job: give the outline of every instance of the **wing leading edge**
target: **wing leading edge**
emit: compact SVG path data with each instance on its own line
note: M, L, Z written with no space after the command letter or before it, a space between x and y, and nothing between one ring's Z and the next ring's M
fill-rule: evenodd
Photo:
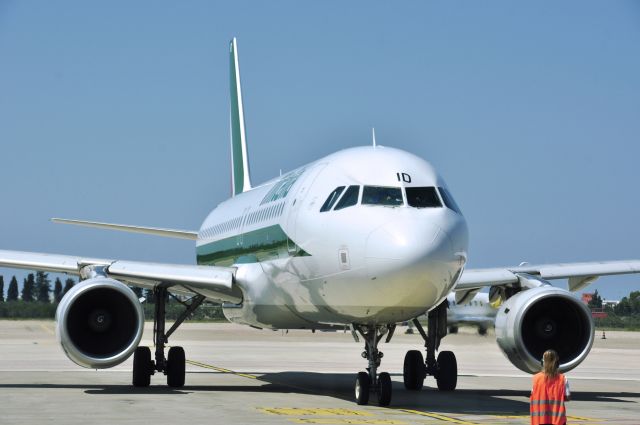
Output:
M234 283L235 268L170 264L87 258L63 255L0 250L0 267L17 268L78 275L82 276L85 270L92 266L102 267L106 276L138 286L146 288L152 288L160 284L169 286L173 292L198 294L212 300L235 303L239 303L243 300L241 292Z
M467 291L488 286L498 286L516 283L520 282L519 275L530 275L547 280L562 279L568 279L569 290L576 291L591 283L601 276L640 273L640 260L625 260L621 261L613 261L530 265L529 264L515 267L479 269L468 269L464 271L454 289L456 291Z

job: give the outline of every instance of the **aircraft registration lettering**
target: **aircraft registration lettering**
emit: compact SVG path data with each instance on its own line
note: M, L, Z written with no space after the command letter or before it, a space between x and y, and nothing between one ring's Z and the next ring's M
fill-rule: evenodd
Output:
M397 174L396 172L397 180L400 182L411 183L412 180L410 175L407 173L402 172L398 172Z

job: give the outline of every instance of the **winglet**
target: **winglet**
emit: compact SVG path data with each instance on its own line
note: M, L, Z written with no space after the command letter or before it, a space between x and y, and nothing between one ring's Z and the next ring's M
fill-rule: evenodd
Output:
M251 189L245 127L238 57L237 41L234 37L230 43L230 110L231 146L232 174L232 192L233 196Z

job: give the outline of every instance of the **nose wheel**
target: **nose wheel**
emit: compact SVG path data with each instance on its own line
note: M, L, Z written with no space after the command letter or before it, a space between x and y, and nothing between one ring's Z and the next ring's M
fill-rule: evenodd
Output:
M382 372L378 374L377 370L380 365L383 354L377 347L378 343L383 336L387 335L386 342L389 342L395 329L395 325L389 325L374 327L370 327L357 325L353 325L352 331L354 338L358 343L359 339L357 333L359 333L365 341L365 350L362 354L362 357L368 360L367 372L359 372L356 378L355 385L355 395L356 403L360 405L364 405L368 404L371 394L375 394L379 406L387 406L390 404L392 395L392 382L390 376L387 372Z

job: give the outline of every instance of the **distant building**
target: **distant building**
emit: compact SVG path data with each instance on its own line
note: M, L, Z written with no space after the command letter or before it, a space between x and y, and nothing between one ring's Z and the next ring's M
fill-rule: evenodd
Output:
M601 308L591 308L592 317L595 318L604 318L608 317L608 314L603 310L606 306L605 300L603 300L603 307ZM592 293L583 293L581 297L582 302L588 305L592 300L594 295L596 294Z

